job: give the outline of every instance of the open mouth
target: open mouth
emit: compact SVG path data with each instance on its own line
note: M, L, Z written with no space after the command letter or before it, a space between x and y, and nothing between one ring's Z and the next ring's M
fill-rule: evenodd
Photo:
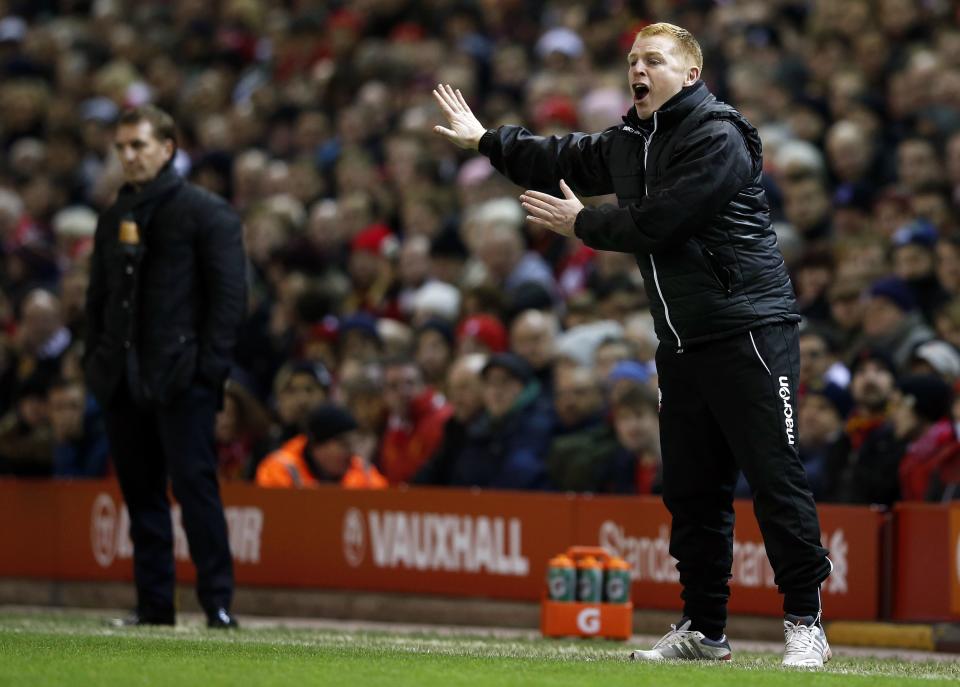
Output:
M648 85L640 83L632 84L633 95L636 102L640 102L644 100L648 95L650 90Z

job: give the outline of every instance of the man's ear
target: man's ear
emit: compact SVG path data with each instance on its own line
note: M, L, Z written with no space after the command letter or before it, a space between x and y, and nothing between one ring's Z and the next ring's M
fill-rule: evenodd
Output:
M172 159L175 153L175 146L174 142L170 139L164 139L164 147L166 154L168 160Z
M694 66L689 68L687 74L686 79L683 85L686 87L694 84L699 78L701 71L699 67Z

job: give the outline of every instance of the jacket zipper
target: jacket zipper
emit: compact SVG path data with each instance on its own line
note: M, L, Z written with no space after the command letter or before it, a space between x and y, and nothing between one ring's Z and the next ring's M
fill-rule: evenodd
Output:
M676 329L671 320L667 303L660 285L656 266L653 255L651 253L649 257L653 273L655 285L664 308L665 318L670 329L676 338L677 344L677 353L682 353L683 349L682 342ZM649 136L644 136L644 154L643 158L644 178L644 193L646 197L648 192L647 183L647 161L649 145L657 129L657 113L653 112L653 128Z

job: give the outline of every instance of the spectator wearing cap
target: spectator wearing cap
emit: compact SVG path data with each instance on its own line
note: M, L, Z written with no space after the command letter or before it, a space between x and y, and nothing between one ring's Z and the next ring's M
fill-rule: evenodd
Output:
M338 341L338 350L340 361L353 360L365 363L374 361L380 357L383 349L383 343L377 325L377 319L372 315L366 312L357 312L342 319L339 324Z
M508 336L506 328L498 317L489 314L481 313L469 317L461 322L456 331L457 345L457 355L464 355L472 353L492 354L505 352L508 347Z
M603 388L601 381L588 366L561 365L555 372L555 384L553 394L553 405L556 418L554 433L546 459L551 484L562 491L603 492L610 489L609 481L618 446L613 429L605 416Z
M323 403L311 411L307 420L305 432L292 438L279 449L267 456L257 469L255 481L258 486L276 488L312 488L320 485L333 483L349 489L378 489L387 487L387 481L375 468L353 453L351 442L351 433L358 428L356 421L348 411L334 404Z
M396 235L384 224L375 224L367 227L358 233L351 242L348 264L348 273L351 285L351 292L345 300L343 308L346 313L365 312L375 316L383 316L399 319L401 316L398 298L398 287L394 280L392 260L396 257L399 245Z
M418 326L430 320L441 320L452 325L458 320L461 303L461 293L455 286L441 281L430 281L425 284L414 294L412 302L412 325Z
M911 358L909 373L914 374L933 374L938 376L946 382L952 385L960 379L960 354L954 346L942 340L935 339L920 344L914 351Z
M924 323L921 313L917 309L916 299L907 282L895 277L885 277L873 283L868 291L869 297L864 314L863 331L866 345L883 349L893 360L898 370L904 369L912 351L919 343L934 338L934 331Z
M935 267L935 251L938 238L937 229L930 223L922 219L913 221L897 229L892 238L892 259L894 275L905 282L909 287L920 310L927 322L934 322L934 312L949 300L949 294L942 288L937 277Z
M76 205L67 207L61 210L54 215L52 222L54 233L56 237L58 252L71 261L82 260L93 248L93 238L97 223L97 215L93 210L85 206Z
M518 315L510 325L510 350L528 363L541 387L541 393L546 396L553 394L553 366L556 338L559 332L559 323L555 315L538 310L529 309Z
M859 235L869 230L874 195L869 186L861 183L846 183L841 185L835 190L832 200L833 204L832 219L833 235L838 237L853 236Z
M453 328L446 321L438 319L429 319L416 329L414 341L414 359L423 376L425 383L436 388L443 388L447 375L448 369L453 359L455 341Z
M544 460L551 440L553 424L550 407L540 399L539 387L528 364L513 353L498 353L491 356L482 371L484 411L467 426L464 446L448 471L449 485L509 489L547 489L549 484Z
M452 483L453 473L466 442L468 426L480 416L484 409L482 372L488 357L482 354L469 354L456 359L450 367L446 382L447 395L453 412L444 425L442 441L439 448L421 468L411 481L415 484L448 485Z
M823 500L845 502L855 497L859 487L855 482L859 479L862 468L861 454L869 440L876 446L872 437L877 434L886 426L892 401L896 390L896 368L892 359L882 349L864 348L858 352L851 364L851 380L849 391L853 401L853 406L845 423L843 435L836 449L829 453L824 482Z
M576 105L570 97L563 95L549 95L536 104L533 109L532 122L536 130L543 135L551 135L555 134L562 135L571 130L577 130L579 126Z
M430 250L431 273L435 279L448 284L456 284L460 282L469 253L458 232L452 229L446 229L432 240ZM477 157L476 161L489 163L485 159ZM467 169L465 165L460 169Z
M826 491L826 483L827 467L833 456L839 451L845 451L847 446L844 436L844 425L853 406L853 400L848 391L834 382L828 382L821 386L809 389L800 399L798 417L802 430L799 436L799 452L804 465L810 487L816 499L821 499Z
M652 366L635 360L620 360L613 365L606 379L606 384L609 399L615 399L629 388L636 385L650 385L654 377L652 370ZM656 387L655 383L651 386Z
M557 27L546 31L539 39L536 44L535 49L538 56L549 69L560 70L569 68L570 62L579 59L583 54L585 47L582 38L574 31L565 27Z
M254 448L255 459L261 459L265 454L278 448L284 443L303 432L306 420L311 410L328 399L331 381L328 371L322 365L302 361L285 364L276 374L273 385L273 402L275 414L274 421L264 442Z
M453 412L443 395L425 384L420 370L413 360L404 358L395 358L384 363L384 399L389 412L386 431L383 437L377 462L381 471L392 485L408 482L419 469L437 450L442 438L444 425Z

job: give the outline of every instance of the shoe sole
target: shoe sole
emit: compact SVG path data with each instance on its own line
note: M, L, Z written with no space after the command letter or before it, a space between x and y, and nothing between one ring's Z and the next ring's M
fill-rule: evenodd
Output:
M732 661L732 652L723 656L714 658L700 657L693 659L678 657L669 659L659 655L653 656L648 656L642 651L634 651L629 654L629 659L633 661L638 661L659 662L672 660L681 661L702 661L706 662L715 661Z
M832 659L832 651L828 645L821 662L799 663L790 663L790 664L783 662L781 666L791 668L797 667L802 668L821 668Z

